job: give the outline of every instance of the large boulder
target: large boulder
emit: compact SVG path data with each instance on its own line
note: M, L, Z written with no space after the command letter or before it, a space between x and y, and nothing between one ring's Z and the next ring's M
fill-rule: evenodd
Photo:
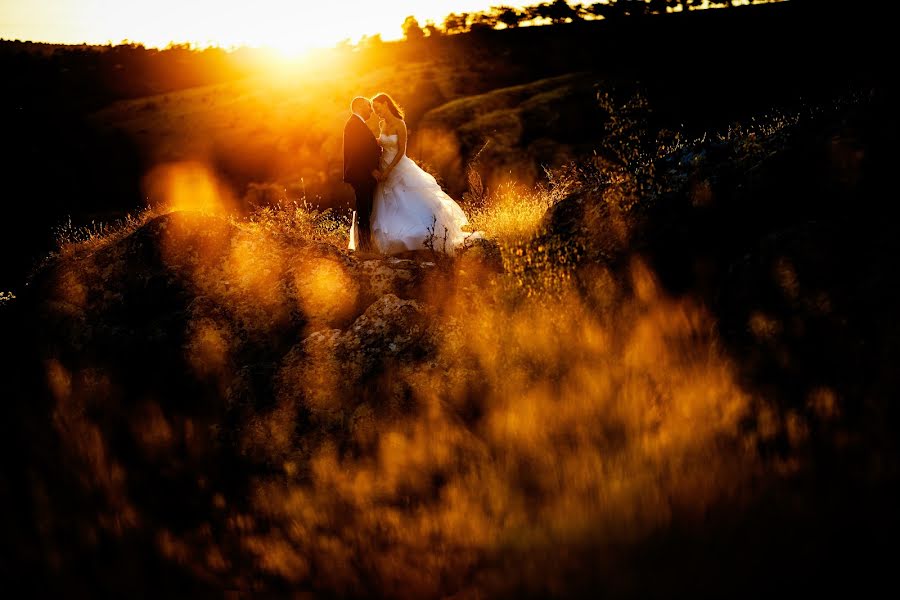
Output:
M426 314L420 304L413 300L404 300L393 294L386 294L376 301L345 330L327 329L316 331L298 343L284 358L279 376L279 397L300 403L319 421L337 423L367 399L366 389L376 380L405 361L419 362L432 351L425 332L428 321Z

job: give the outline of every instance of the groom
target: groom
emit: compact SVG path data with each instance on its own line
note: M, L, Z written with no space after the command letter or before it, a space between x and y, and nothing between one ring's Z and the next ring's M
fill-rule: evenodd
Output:
M351 103L351 115L344 128L343 141L343 181L349 183L355 191L358 231L357 250L368 252L372 250L371 240L370 219L374 194L377 183L379 161L382 149L366 123L373 111L370 100L363 97L355 97Z

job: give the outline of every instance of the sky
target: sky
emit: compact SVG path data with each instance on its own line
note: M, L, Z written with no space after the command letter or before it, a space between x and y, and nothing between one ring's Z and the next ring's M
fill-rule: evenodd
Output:
M289 52L328 46L346 39L356 42L362 35L380 33L386 40L401 37L400 26L406 16L415 15L423 25L428 18L440 22L448 13L482 10L496 4L518 5L533 4L481 0L148 0L0 0L0 38L60 43L118 43L126 39L150 46L164 46L171 41L228 47L244 45L273 47Z

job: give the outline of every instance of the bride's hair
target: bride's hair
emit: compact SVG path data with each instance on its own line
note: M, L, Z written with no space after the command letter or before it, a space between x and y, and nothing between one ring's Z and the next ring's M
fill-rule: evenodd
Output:
M388 107L392 114L401 120L404 120L404 112L394 100L386 93L380 93L372 98L372 103L379 102L384 102Z

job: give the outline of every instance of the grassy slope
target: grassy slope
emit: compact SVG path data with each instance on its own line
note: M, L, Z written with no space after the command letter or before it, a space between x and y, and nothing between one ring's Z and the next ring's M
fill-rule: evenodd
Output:
M430 111L424 116L421 127L420 153L425 161L436 166L452 189L458 189L464 185L463 159L478 153L482 174L490 184L505 181L532 182L540 179L542 167L556 167L588 151L600 139L607 116L597 103L596 96L602 77L592 73L574 73L540 80L526 84L508 87L451 101ZM447 153L448 145L457 152Z
M143 148L147 164L186 160L210 161L239 188L250 182L277 181L283 183L298 183L303 178L307 188L326 197L348 193L340 187L341 135L350 97L361 94L373 95L385 89L408 106L421 101L442 102L445 96L460 95L460 88L469 85L470 73L458 73L448 66L436 61L407 64L399 68L383 67L351 77L339 72L307 74L303 72L256 77L234 83L195 89L138 100L118 102L93 116L96 122L128 133ZM433 98L423 98L423 81L435 83L428 92Z
M130 134L147 153L148 163L206 159L231 176L234 184L275 181L290 185L303 179L306 189L323 196L327 206L348 193L339 184L342 127L346 114L346 100L356 94L386 89L399 98L414 97L424 72L434 78L436 90L427 109L411 139L410 154L425 161L456 194L464 187L462 164L488 142L481 162L489 166L484 173L490 182L508 173L525 182L538 179L542 165L557 166L586 150L601 134L605 115L596 104L597 74L570 74L497 89L481 94L459 95L471 73L460 74L433 62L410 64L401 69L380 69L353 80L324 75L312 81L281 82L260 78L118 103L94 115L97 121ZM440 105L444 97L456 98Z

